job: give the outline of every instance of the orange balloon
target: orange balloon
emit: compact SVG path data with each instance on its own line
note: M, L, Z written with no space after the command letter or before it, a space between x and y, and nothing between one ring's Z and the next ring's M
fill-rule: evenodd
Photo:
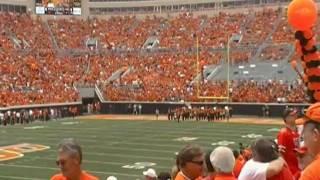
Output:
M306 30L310 29L311 27L315 25L317 18L317 8L316 3L312 0L294 0L289 4L287 13L288 17L288 21L289 23L294 29L303 31Z

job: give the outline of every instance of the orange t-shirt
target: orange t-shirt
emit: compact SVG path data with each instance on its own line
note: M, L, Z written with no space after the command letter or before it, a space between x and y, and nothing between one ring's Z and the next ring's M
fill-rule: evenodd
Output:
M239 175L242 169L246 162L242 155L238 155L240 156L236 159L235 164L233 171L235 177L237 178Z
M175 178L175 180L189 180L189 178L185 177L181 171L180 171ZM200 180L203 178L199 177L194 180Z
M293 180L295 179L290 170L288 166L286 165L284 165L283 170L282 168L281 172L276 175L269 178L266 179L268 180Z
M179 172L175 178L175 180L187 180L187 178L181 173L183 172Z
M299 136L297 132L290 130L292 129L286 128L282 128L279 133L277 138L278 142L278 144L284 146L286 149L287 150L283 153L282 154L284 159L287 163L292 174L296 174L299 170L300 172L298 165L298 160L294 151L295 148L297 148L298 140Z
M232 173L228 174L222 173L220 173L216 175L214 179L215 180L237 180Z
M98 178L83 171L81 175L80 180L98 180ZM55 175L50 179L53 180L68 180L66 177L61 174L57 174Z
M301 173L301 176L299 180L320 180L320 172L319 174L320 166L320 153L319 153L316 158L311 164L307 166L305 170Z

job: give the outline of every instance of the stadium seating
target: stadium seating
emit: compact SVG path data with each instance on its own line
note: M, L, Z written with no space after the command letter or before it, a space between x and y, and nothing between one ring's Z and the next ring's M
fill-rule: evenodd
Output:
M99 85L103 91L105 99L117 101L122 100L155 101L197 101L196 85L192 83L196 76L196 55L194 50L197 36L201 48L199 60L203 66L220 64L225 58L225 46L232 33L240 33L244 36L240 45L257 48L263 43L268 41L269 45L259 51L255 50L243 49L231 52L230 58L233 64L241 64L250 62L254 56L263 61L276 60L282 60L291 56L290 51L285 48L279 48L278 44L289 46L293 39L293 34L286 21L281 10L264 9L264 10L247 14L243 13L236 13L230 14L222 12L213 17L192 15L192 13L183 13L178 16L165 18L161 17L149 16L141 19L133 16L117 16L106 19L93 18L84 20L74 18L43 20L39 18L32 18L28 14L0 13L0 57L1 87L0 106L61 102L71 102L79 99L79 95L74 85ZM291 82L276 82L264 84L247 81L234 81L232 88L232 100L238 102L277 102L279 97L285 97L287 102L305 102L302 85L295 85L289 92L288 87L292 86ZM204 80L200 85L200 94L206 96L226 96L226 81L216 82ZM146 52L141 49L147 39L152 36L159 40L159 52ZM100 55L89 55L85 42L90 38L96 38L99 43ZM116 71L122 68L129 71L119 79L107 82L108 78ZM59 54L59 50L80 50L84 51L77 56L66 53ZM232 48L238 46L230 44Z

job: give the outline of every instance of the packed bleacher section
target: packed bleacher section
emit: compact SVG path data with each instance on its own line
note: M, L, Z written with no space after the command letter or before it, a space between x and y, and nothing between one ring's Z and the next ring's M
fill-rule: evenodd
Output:
M98 84L102 91L105 99L114 101L127 100L150 101L198 101L197 94L197 87L194 81L197 75L196 68L197 66L195 48L199 39L200 54L199 59L201 63L200 69L210 65L217 65L225 62L225 48L229 38L234 33L243 33L241 48L231 42L231 47L241 49L236 51L231 51L230 59L232 64L243 64L251 61L257 51L242 47L256 47L271 38L273 43L291 43L293 34L285 19L281 10L264 9L263 11L248 13L220 13L212 17L204 16L197 16L190 13L184 13L174 17L163 18L152 16L140 19L133 16L115 16L108 19L98 19L94 18L83 20L74 18L43 20L39 18L32 18L28 14L0 13L0 53L1 90L1 106L50 103L57 102L71 102L79 100L79 94L74 85L93 85ZM232 90L231 95L232 100L238 102L277 102L279 98L286 98L285 102L305 102L306 100L302 89L303 85L297 85L290 89L292 82L265 84L246 81L234 81L231 86ZM217 82L203 79L200 84L199 93L204 96L227 96L226 82ZM270 44L260 52L258 58L264 61L277 60L282 60L290 55L287 49ZM159 47L163 52L146 52L142 48L146 40L152 36L159 39ZM98 39L98 50L91 54L86 46L86 41L91 38ZM128 70L125 76L112 81L106 81L113 73L122 68ZM81 48L83 52L76 56L65 53L60 54L58 50L72 50ZM261 89L270 91L262 93Z
M268 46L262 51L259 57L259 59L266 61L274 61L281 60L285 59L288 55L290 51L288 48L289 47L273 46Z

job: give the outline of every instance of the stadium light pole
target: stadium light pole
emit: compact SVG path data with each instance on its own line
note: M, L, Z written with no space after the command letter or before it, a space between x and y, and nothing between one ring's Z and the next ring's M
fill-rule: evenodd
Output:
M227 91L228 103L230 100L230 44L231 42L240 43L242 39L242 35L240 34L232 34L230 38L230 36L228 36L227 47Z

